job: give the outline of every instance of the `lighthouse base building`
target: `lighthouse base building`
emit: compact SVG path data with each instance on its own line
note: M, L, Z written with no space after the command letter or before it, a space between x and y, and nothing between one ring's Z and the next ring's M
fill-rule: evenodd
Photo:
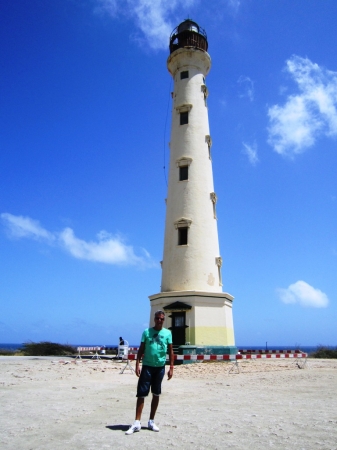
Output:
M151 315L150 313L151 326L154 326L153 319L155 311L163 309L166 313L166 327L172 331L173 342L175 350L182 354L188 354L192 353L201 354L233 354L237 352L235 345L234 332L232 314L232 307L233 297L227 293L215 293L191 291L183 291L179 292L163 292L149 297L151 304Z
M207 52L208 46L206 33L194 21L186 20L173 31L170 38L170 55L167 61L167 67L174 81L170 146L170 161L163 259L162 264L161 292L149 297L151 305L150 326L153 326L154 311L165 310L167 318L165 326L171 329L175 351L182 353L204 353L223 354L236 353L232 313L233 298L230 294L222 292L222 259L219 248L216 207L218 198L214 190L212 166L212 141L209 128L206 78L211 66L211 58Z

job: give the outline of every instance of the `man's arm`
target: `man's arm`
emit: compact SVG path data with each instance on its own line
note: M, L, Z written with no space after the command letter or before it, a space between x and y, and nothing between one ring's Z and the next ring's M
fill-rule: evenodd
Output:
M141 342L140 346L137 353L136 368L135 373L138 378L139 376L141 371L139 365L145 350L145 343L143 342Z
M172 377L173 376L174 360L173 346L172 344L168 344L168 348L169 358L170 368L168 372L168 379L169 381Z

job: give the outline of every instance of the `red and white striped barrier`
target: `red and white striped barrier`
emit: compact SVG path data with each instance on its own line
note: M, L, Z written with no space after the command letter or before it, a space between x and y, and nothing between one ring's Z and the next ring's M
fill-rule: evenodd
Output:
M77 347L77 351L79 352L84 351L99 351L103 349L104 347L99 346L95 346L93 347Z
M251 349L239 349L238 352L242 354L285 354L302 353L301 350L297 349L298 350L267 350L263 349L259 350Z
M220 361L234 361L246 359L272 359L295 358L306 358L308 354L304 353L280 353L276 354L249 354L245 355L241 354L231 355L228 354L224 355L199 355L195 354L185 355L174 355L174 360L199 361L207 360ZM128 355L128 360L137 360L137 355ZM167 355L167 360L169 359Z
M299 352L301 353L277 353L257 354L240 354L234 355L236 360L245 359L272 359L293 358L305 358L307 357L307 353Z
M77 349L78 353L75 359L77 359L81 360L81 352L84 352L95 351L95 355L92 356L92 359L96 359L97 360L101 359L98 354L97 352L102 350L106 347L100 346L93 346L91 347L77 347Z

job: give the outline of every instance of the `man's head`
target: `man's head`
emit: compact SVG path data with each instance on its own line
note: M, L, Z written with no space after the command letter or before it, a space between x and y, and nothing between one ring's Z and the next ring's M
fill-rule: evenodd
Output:
M165 312L160 310L158 311L156 311L154 317L155 326L154 328L158 330L161 329L162 329L164 323L165 317Z

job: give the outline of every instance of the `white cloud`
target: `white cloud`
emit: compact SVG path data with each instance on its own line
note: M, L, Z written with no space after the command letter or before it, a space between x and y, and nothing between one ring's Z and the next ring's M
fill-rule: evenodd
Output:
M49 232L40 226L39 222L28 217L18 216L13 215L9 213L2 213L1 216L8 230L13 237L20 238L24 237L31 238L37 240L46 240L50 242L53 242L55 238L53 234Z
M97 14L107 14L113 19L123 16L134 21L135 27L131 33L131 38L139 43L143 48L145 41L148 48L163 50L167 50L169 42L169 37L174 27L178 25L184 18L189 17L193 20L193 16L197 6L203 7L205 3L200 0L94 0L95 4L94 11ZM241 0L223 0L216 2L209 2L207 14L220 20L224 11L235 17L237 14L241 5Z
M241 0L228 0L228 2L229 6L233 8L237 11L239 9L241 2Z
M128 2L130 6L132 5L134 15L136 19L136 23L144 34L148 43L149 43L152 48L157 49L168 49L168 40L173 28L173 24L168 18L169 13L175 9L178 4L178 0L139 0Z
M178 24L173 21L174 17L169 18L177 9L181 18L182 11L186 11L198 2L198 0L186 0L182 2L178 0L124 0L122 3L115 0L97 0L97 4L95 11L100 13L104 12L109 14L113 18L123 15L132 18L135 22L136 26L141 30L142 34L150 47L154 49L167 49L169 44L169 37L173 29ZM134 33L133 38L141 43L145 39Z
M247 144L243 142L243 153L247 155L250 163L254 166L258 163L259 159L257 153L257 146L255 142L251 145Z
M228 11L231 15L235 17L238 14L241 3L241 0L226 0L222 2L215 2L218 7L222 8L225 6L226 6Z
M101 262L109 264L143 264L143 258L136 256L131 246L125 245L119 237L114 237L105 232L100 232L97 236L97 241L91 241L87 242L81 239L77 238L71 228L65 228L59 235L61 241L67 251L73 256L78 259Z
M304 152L308 148L314 145L317 139L321 136L337 137L337 73L324 68L306 58L293 55L286 63L286 70L297 84L298 94L289 95L284 105L275 105L267 110L270 122L268 142L278 154L291 156Z
M102 14L106 13L113 17L117 16L118 14L118 0L97 0L96 5L95 9L94 7L94 12L98 14Z
M114 236L104 231L98 233L96 241L85 241L76 237L73 230L68 227L60 232L49 232L40 225L39 222L28 217L17 216L7 213L2 213L1 217L10 235L15 238L29 238L45 242L50 245L57 245L63 248L75 258L96 262L120 265L136 265L142 268L147 267L152 267L156 265L152 260L149 254L146 250L142 250L143 256L136 255L132 246L126 245L122 238L118 235Z
M280 288L276 290L282 302L289 304L297 303L301 306L308 307L322 308L328 306L329 300L326 294L322 292L322 291L311 286L307 283L300 280L293 284L292 284L286 289Z
M255 100L254 99L254 83L249 77L241 76L240 76L237 82L241 88L241 92L239 93L239 97L242 98L246 97L251 101Z

